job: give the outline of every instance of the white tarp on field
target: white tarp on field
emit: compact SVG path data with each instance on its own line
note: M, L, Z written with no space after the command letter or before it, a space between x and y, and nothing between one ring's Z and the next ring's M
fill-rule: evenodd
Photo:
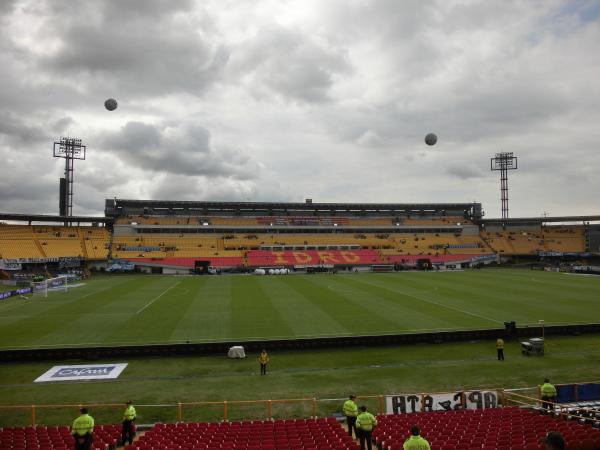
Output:
M113 379L118 378L122 371L127 367L128 363L116 363L114 364L101 364L81 365L55 366L33 381L36 382L71 381L95 379Z

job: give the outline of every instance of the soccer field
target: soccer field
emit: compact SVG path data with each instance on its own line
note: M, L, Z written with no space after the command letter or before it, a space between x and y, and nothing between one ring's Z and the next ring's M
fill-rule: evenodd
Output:
M476 328L502 328L504 321L515 320L518 325L535 324L542 318L547 324L564 323L588 323L600 321L600 278L524 270L479 270L460 272L363 273L359 274L263 276L248 275L195 277L161 276L103 276L84 281L85 285L66 292L51 292L47 299L39 296L31 300L9 299L0 303L0 348L43 347L76 345L125 344L243 340L395 333Z

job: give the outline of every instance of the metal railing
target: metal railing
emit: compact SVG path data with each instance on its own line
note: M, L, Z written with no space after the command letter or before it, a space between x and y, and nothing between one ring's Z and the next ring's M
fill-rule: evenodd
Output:
M201 421L264 420L272 420L276 418L303 417L314 418L328 416L341 411L342 404L347 398L318 399L313 397L305 398L250 400L237 400L182 402L163 404L135 404L139 417L150 422L167 420L180 422L189 421ZM83 404L45 404L23 405L0 405L0 426L6 425L9 421L15 424L35 426L45 424L64 424L78 415L81 408L86 406L99 424L104 420L111 423L120 421L125 405L118 403L87 403ZM369 410L381 414L385 413L385 395L365 395L356 398L369 406ZM45 420L44 415L49 415L51 420ZM157 414L157 409L163 410Z
M269 420L280 418L302 417L306 418L329 417L341 413L342 404L348 398L326 398L307 397L303 398L248 400L234 400L183 402L159 404L135 404L138 411L138 421L142 423L169 422L260 420ZM13 425L64 425L78 415L80 407L87 407L98 423L115 423L121 420L125 405L120 403L86 403L84 404L44 404L22 405L0 405L0 426ZM554 406L556 413L571 417L579 417L558 403L542 400L538 386L527 388L505 390L498 388L485 389L482 391L497 391L501 406L512 406L537 407L547 404ZM356 397L360 403L366 405L369 411L379 414L386 414L386 395L361 395ZM411 394L421 398L421 411L425 411L423 397L434 393ZM600 410L586 408L587 411L600 414ZM594 383L573 383L573 385L596 384ZM464 408L465 400L463 393L462 402Z

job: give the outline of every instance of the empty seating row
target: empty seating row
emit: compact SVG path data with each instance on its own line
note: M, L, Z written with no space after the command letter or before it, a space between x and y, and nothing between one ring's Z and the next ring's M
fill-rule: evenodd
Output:
M238 450L354 450L358 448L355 442L337 423L335 419L322 419L310 420L298 419L300 420L250 421L227 423L195 423L157 424L136 442L132 445L125 446L125 450L196 450L213 449Z
M71 450L74 446L74 440L68 427L64 426L58 427L54 426L39 426L37 427L5 427L0 429L0 450ZM121 430L121 425L97 425L94 430L94 437L93 450L105 450L115 447L120 436Z
M384 450L400 450L404 441L407 437L411 426L416 425L420 426L422 436L428 440L432 448L444 450L540 450L544 448L541 443L548 431L558 431L562 433L570 450L592 450L600 448L600 430L572 421L566 421L542 415L535 411L513 407L482 410L466 410L382 416L378 417L379 426L374 433L375 442Z

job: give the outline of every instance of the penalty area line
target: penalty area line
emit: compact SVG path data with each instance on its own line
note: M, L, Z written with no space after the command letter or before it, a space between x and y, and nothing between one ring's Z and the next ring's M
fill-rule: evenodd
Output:
M401 291L394 290L387 287L376 284L363 281L363 283L378 287L389 291L395 293L409 297L428 303L435 305L467 315L468 315L496 323L503 324L503 322L489 317L484 316L464 310L438 302L433 300L409 293Z
M165 290L160 294L145 305L141 308L135 313L137 315L143 311L152 304L159 299L166 293L170 290L179 285L183 280L180 280L175 284L171 286Z

